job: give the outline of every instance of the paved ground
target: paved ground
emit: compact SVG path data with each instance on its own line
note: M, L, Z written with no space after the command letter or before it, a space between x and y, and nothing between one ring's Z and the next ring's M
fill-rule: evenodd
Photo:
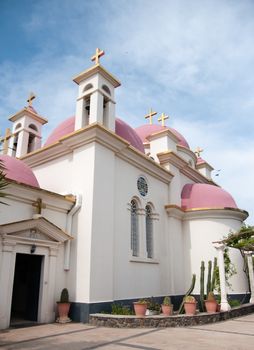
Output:
M125 329L99 328L77 323L72 323L64 325L54 324L37 326L33 327L16 329L11 329L4 331L0 331L0 350L5 349L25 349L48 350L58 349L79 350L83 349L122 350L144 350L174 349L195 350L207 350L214 349L218 350L222 349L227 350L254 350L254 314L227 321L209 325L184 328L134 329Z

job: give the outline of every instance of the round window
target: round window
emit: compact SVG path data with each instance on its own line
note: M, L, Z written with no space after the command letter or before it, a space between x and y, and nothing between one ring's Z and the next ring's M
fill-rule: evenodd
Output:
M140 176L137 181L137 187L139 192L141 196L145 197L147 195L148 191L148 185L146 179L144 177Z

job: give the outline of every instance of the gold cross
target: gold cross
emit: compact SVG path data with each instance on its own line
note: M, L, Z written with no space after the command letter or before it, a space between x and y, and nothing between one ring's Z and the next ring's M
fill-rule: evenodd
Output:
M44 205L41 198L38 198L36 202L32 203L32 206L37 208L36 209L37 214L41 214L42 209L46 208L46 207L45 203Z
M152 117L158 113L154 111L152 111L152 108L150 108L149 112L146 116L145 114L145 119L148 119L149 117L149 124L152 125Z
M202 152L205 150L201 149L203 148L197 147L195 151L196 156L199 158L201 153Z
M32 103L33 99L37 98L36 97L34 93L32 92L31 92L27 100L29 106L32 106Z
M91 60L96 62L95 63L95 64L99 64L100 63L99 61L100 57L104 55L105 53L104 51L99 49L100 48L96 48L96 50L95 55L91 57Z
M160 117L161 118L158 118L159 123L161 121L162 122L162 126L165 126L165 120L170 118L168 117L170 116L168 116L163 113L162 113Z
M6 128L5 136L0 139L0 142L3 143L3 154L7 154L8 153L9 143L9 139L11 138L12 134L9 128Z

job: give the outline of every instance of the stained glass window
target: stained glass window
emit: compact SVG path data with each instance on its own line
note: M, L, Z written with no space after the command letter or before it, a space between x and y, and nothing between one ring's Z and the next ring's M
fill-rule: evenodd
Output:
M141 195L141 196L145 197L147 195L148 191L148 185L146 179L144 177L140 176L137 181L137 186L138 190Z

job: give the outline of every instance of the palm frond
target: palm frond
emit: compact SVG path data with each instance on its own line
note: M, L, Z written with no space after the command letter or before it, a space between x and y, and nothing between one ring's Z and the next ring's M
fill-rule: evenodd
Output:
M7 193L5 192L4 191L8 185L9 183L4 172L5 168L4 164L0 159L0 197L2 198L7 196ZM7 205L7 203L0 201L1 204L3 204Z

